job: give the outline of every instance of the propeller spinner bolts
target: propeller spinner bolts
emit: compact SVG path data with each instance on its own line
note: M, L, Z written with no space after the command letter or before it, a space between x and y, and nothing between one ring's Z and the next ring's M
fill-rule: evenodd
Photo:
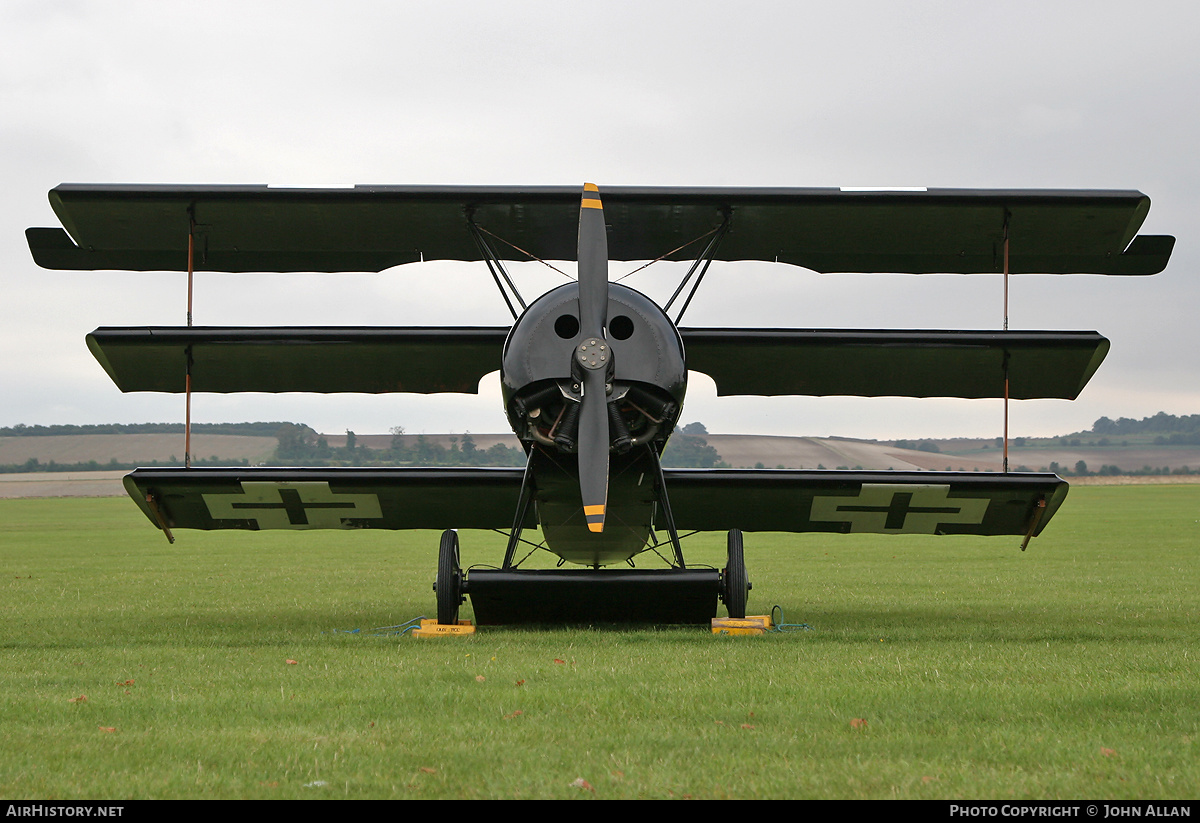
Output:
M578 346L576 352L576 359L581 366L588 369L598 369L607 367L610 356L609 348L605 342L597 338L589 338Z

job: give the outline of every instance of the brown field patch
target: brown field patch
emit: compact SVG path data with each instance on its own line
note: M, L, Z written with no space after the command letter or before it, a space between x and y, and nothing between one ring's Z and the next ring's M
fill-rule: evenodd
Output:
M184 454L184 434L100 434L0 437L0 464L22 464L34 457L43 465L53 461L62 465L95 460L102 465L114 459L121 463L166 462L173 456L182 461ZM191 440L193 457L206 459L213 456L226 460L249 460L252 464L266 461L278 444L274 437L193 433Z

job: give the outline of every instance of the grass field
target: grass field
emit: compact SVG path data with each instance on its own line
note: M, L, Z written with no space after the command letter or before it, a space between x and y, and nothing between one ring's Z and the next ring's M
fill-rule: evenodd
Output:
M435 533L182 533L171 547L127 499L0 500L3 642L0 675L0 796L11 798L715 798L736 797L907 798L1196 798L1200 791L1200 485L1076 488L1046 533L1021 554L1017 539L746 535L754 613L779 604L786 620L812 629L752 638L715 637L699 628L486 630L471 639L426 640L341 631L395 625L434 610ZM498 534L463 534L464 562L496 563L503 548ZM689 539L689 561L722 562L723 534Z

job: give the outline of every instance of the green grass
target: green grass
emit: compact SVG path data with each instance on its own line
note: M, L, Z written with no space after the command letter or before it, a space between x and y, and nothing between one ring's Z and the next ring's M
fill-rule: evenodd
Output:
M779 603L788 622L807 622L813 630L751 638L716 637L698 628L483 630L472 639L421 640L334 631L394 625L433 611L436 533L182 533L171 547L126 500L0 500L0 796L44 798L641 797L1016 798L1189 798L1200 782L1200 486L1076 488L1046 533L1021 554L1017 539L746 535L754 613ZM504 545L498 534L463 534L465 562L496 563ZM688 540L688 560L720 564L725 538L714 534ZM581 777L595 792L571 786Z

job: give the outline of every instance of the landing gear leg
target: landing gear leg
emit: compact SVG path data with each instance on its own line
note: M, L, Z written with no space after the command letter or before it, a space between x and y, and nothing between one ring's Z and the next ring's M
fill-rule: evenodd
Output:
M437 576L434 588L436 593L437 607L437 622L442 625L457 625L459 608L464 599L462 592L462 576L459 558L459 541L457 531L445 530L441 536Z
M511 570L514 566L515 554L521 538L522 528L527 516L534 492L532 464L536 447L529 452L518 501L517 510L512 529L510 533L502 566L502 570Z
M647 450L655 471L655 483L671 543L674 550L676 568L682 569L686 568L680 544L680 540L671 509L662 468L658 453L652 444L647 444Z
M730 618L744 618L746 614L746 605L751 585L748 580L744 559L742 531L735 529L729 531L727 545L727 566L722 572L722 597Z

